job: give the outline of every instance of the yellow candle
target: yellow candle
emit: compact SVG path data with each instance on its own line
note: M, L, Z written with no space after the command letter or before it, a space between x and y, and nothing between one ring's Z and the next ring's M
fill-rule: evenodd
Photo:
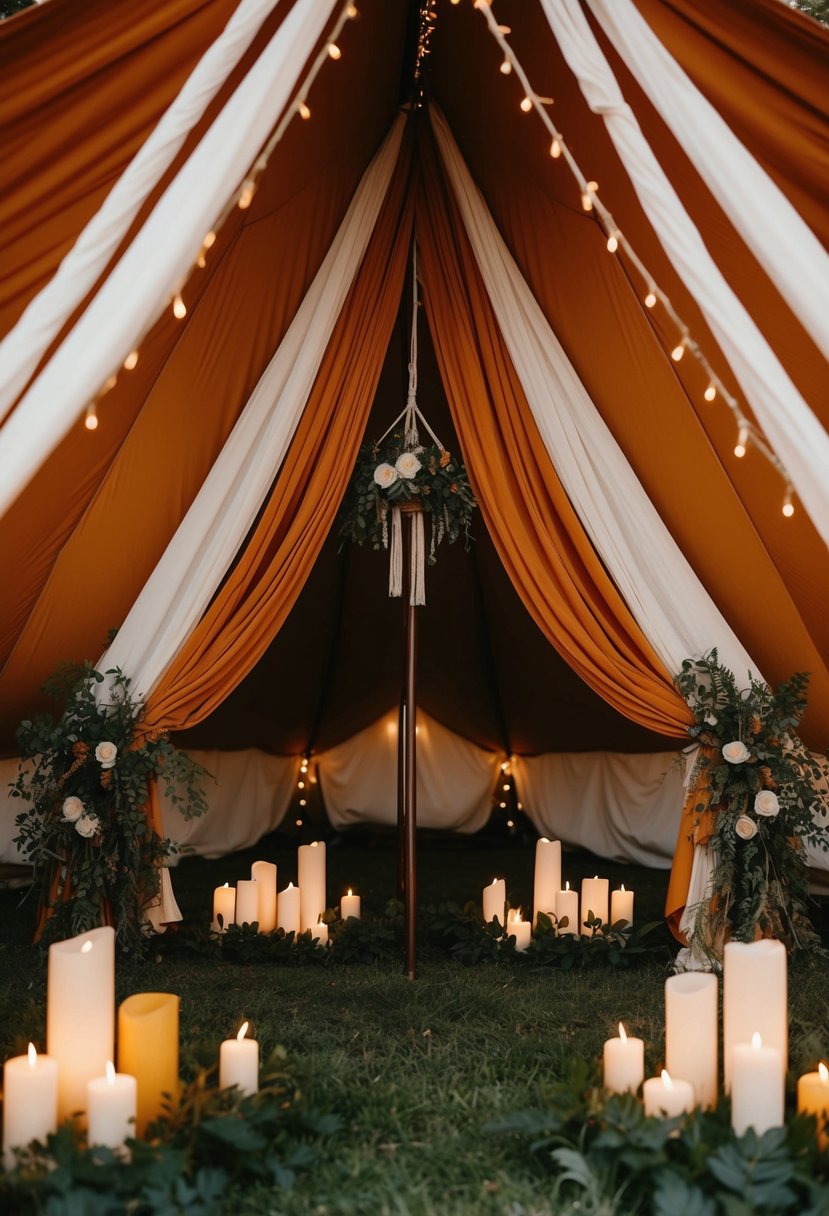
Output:
M230 924L234 923L236 894L235 888L231 888L227 882L222 886L214 889L212 930L216 932L225 932ZM221 914L222 920L221 927L218 919Z
M798 1079L797 1094L797 1113L812 1114L817 1115L817 1134L819 1147L824 1151L829 1145L829 1133L827 1133L827 1124L829 1120L829 1070L825 1064L821 1062L818 1067L818 1071L805 1074Z
M561 885L561 841L551 841L545 837L536 841L534 880L534 919L533 923L537 923L538 913L542 912L549 916L555 916L557 909L557 895Z
M669 977L665 984L666 1022L666 1067L672 1075L681 1077L693 1084L698 1104L704 1108L716 1106L718 1087L718 980L715 975L698 972L687 972Z
M483 916L485 923L489 923L496 918L502 927L505 921L506 883L504 879L495 878L490 885L483 889Z
M514 913L510 911L508 918L507 937L515 937L515 951L524 952L531 943L531 925L529 921L524 921L520 909Z
M87 1082L104 1073L106 1062L112 1059L114 1048L114 953L115 935L113 927L101 927L68 940L54 943L49 947L47 994L47 1052L58 1064L58 1117L61 1121L75 1112L86 1112Z
M595 876L591 878L587 878L582 881L581 898L582 923L581 930L583 935L589 935L593 932L586 927L586 918L592 913L593 917L600 919L603 925L608 921L609 880Z
M128 998L120 1005L118 1024L119 1043L118 1060L120 1071L134 1076L137 1081L137 1135L144 1136L147 1127L161 1112L165 1094L169 1094L175 1102L179 1089L179 996L165 993L139 993Z
M731 1049L731 1072L732 1127L737 1136L742 1136L752 1126L759 1137L769 1129L784 1126L784 1073L781 1062L781 1053L777 1047L763 1044L759 1033L753 1033L751 1043L738 1043Z
M220 1046L219 1087L223 1089L235 1086L245 1095L258 1093L259 1071L259 1046L257 1040L246 1037L249 1024L246 1020L237 1034L236 1038L223 1041Z
M558 892L556 903L556 913L559 926L559 934L577 935L579 922L579 900L578 893L570 890L570 883L566 882L565 889ZM566 921L565 925L561 927L562 921Z
M298 850L298 884L300 892L300 931L304 932L315 927L326 908L326 852L324 842L317 841L308 845L300 846Z
M258 921L259 909L259 902L258 883L254 880L238 880L236 891L235 923L240 925L245 924L252 924Z
M603 1052L604 1084L613 1093L636 1092L642 1083L644 1076L644 1044L642 1038L628 1037L622 1024L619 1023L619 1037L610 1039L605 1042Z
M342 920L346 920L350 917L357 919L361 919L361 899L359 895L353 894L350 888L348 894L342 897L340 908Z
M622 920L628 926L632 925L633 921L634 893L625 889L623 884L619 890L614 890L611 894L611 903L610 922L613 926Z
M276 929L277 907L277 866L273 863L260 860L254 862L251 867L251 878L257 882L258 904L258 918L260 932L269 933Z
M42 1142L57 1129L58 1115L58 1062L47 1055L39 1055L30 1042L27 1055L7 1059L3 1069L3 1155L5 1167L8 1171L14 1167L14 1149L24 1147L35 1140Z
M90 1146L103 1146L117 1150L123 1148L126 1139L136 1136L137 1085L135 1077L124 1073L116 1073L112 1062L108 1060L105 1076L91 1080L88 1084L88 1142Z
M292 932L297 935L300 930L300 905L301 893L299 888L290 883L288 887L279 893L277 909L277 927L287 934Z
M692 1110L695 1104L694 1087L684 1079L672 1078L664 1068L660 1077L650 1078L644 1082L643 1089L644 1112L646 1116L653 1116L671 1118Z

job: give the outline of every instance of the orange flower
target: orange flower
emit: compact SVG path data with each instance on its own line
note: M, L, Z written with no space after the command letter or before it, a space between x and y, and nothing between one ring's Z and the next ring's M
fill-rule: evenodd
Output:
M755 735L759 734L762 729L762 722L759 716L755 714L752 719L751 724L751 732Z
M72 750L72 754L79 759L85 759L88 754L89 750L88 744L82 741L78 741L73 744Z
M451 455L449 451L441 449L441 451L439 463L441 468L445 468L449 464L451 459Z
M768 789L773 790L777 788L777 784L772 775L771 769L767 766L761 766L760 771L763 781L764 787Z

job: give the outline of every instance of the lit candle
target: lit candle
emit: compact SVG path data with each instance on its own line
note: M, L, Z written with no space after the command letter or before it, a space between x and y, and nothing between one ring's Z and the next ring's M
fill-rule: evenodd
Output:
M570 890L570 883L566 882L565 889L558 892L556 902L558 926L558 933L563 934L577 935L579 920L579 902L578 893ZM567 922L562 928L563 921Z
M86 1113L87 1081L104 1073L106 1062L114 1057L114 929L108 926L95 929L71 939L54 943L49 947L47 995L47 1052L58 1064L58 1117L61 1121L78 1111Z
M214 932L225 932L230 924L234 923L235 913L236 893L235 888L231 888L227 882L222 886L214 889L212 928ZM221 914L223 924L220 926L218 918Z
M137 1101L136 1134L143 1137L148 1125L160 1115L165 1093L175 1100L179 1090L179 999L177 995L162 993L140 993L127 998L119 1007L118 1030L119 1042L118 1059L119 1071L134 1076L137 1081Z
M644 1112L646 1116L671 1118L693 1110L695 1103L694 1086L684 1079L672 1078L668 1071L663 1069L660 1077L650 1078L644 1082L643 1090Z
M718 1079L718 978L711 973L688 972L669 977L665 984L666 1016L666 1067L671 1074L688 1080L694 1087L697 1104L704 1108L713 1108L717 1101Z
M253 863L251 869L251 878L257 882L258 900L258 918L260 932L271 933L276 927L277 905L277 867L274 863L260 860Z
M288 887L279 893L277 911L277 927L287 934L292 932L297 935L300 930L300 905L301 893L299 888L290 883Z
M245 1037L250 1024L245 1021L234 1039L225 1040L220 1044L219 1083L220 1090L236 1086L245 1095L258 1093L259 1077L259 1046L257 1040Z
M107 1061L106 1075L88 1082L88 1142L90 1146L103 1146L116 1150L122 1149L127 1138L136 1136L137 1084L135 1076L116 1072L111 1061Z
M815 1114L817 1118L817 1135L819 1147L824 1151L829 1145L829 1133L827 1133L827 1123L829 1119L829 1070L825 1064L821 1062L818 1067L818 1071L805 1074L798 1079L797 1092L797 1113Z
M741 1136L752 1126L759 1137L771 1128L783 1126L784 1120L784 1072L781 1062L781 1054L777 1046L763 1045L760 1033L754 1032L750 1043L736 1043L731 1050L731 1071L732 1128L737 1136Z
M329 940L329 934L328 925L320 919L315 925L311 926L312 939L324 946L328 944Z
M348 894L342 897L340 907L341 919L345 921L350 917L357 919L361 919L361 899L359 895L353 894L350 888Z
M496 919L502 927L505 923L506 883L504 879L494 878L492 883L483 889L483 919L487 924Z
M622 920L628 926L633 924L634 891L626 890L623 884L619 890L614 890L611 894L611 903L610 922L613 926Z
M731 1056L734 1046L739 1043L749 1044L755 1030L766 1046L777 1048L780 1053L781 1076L785 1075L787 1067L788 1029L787 1018L787 959L785 946L777 940L766 939L748 943L728 942L724 949L723 982L723 1062L726 1093L730 1091Z
M524 921L520 909L508 913L507 937L515 937L515 950L521 952L525 951L531 942L531 925L529 921Z
M591 934L592 931L586 927L586 918L590 916L600 919L603 925L608 921L609 879L595 877L583 879L581 890L582 934Z
M14 1149L24 1147L35 1140L43 1143L47 1136L56 1131L58 1119L58 1062L47 1055L39 1055L30 1042L27 1055L7 1059L3 1069L3 1152L5 1169L10 1170L14 1165Z
M551 917L556 916L557 906L557 895L561 885L561 842L542 838L536 842L534 879L534 919L533 923L537 923L538 913L542 912Z
M246 880L242 879L237 882L236 892L235 915L234 920L237 925L247 924L251 925L258 921L259 905L258 883L253 879Z
M300 900L300 930L304 932L315 927L326 908L326 851L324 842L316 841L298 848L298 885L301 893Z
M623 1025L619 1022L619 1036L605 1041L603 1053L604 1087L615 1093L636 1092L642 1083L644 1076L644 1044L642 1039L627 1036Z

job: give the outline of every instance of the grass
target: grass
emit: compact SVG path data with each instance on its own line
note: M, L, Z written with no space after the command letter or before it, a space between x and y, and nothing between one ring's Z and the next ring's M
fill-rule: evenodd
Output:
M553 1205L551 1180L520 1141L484 1134L486 1120L518 1110L544 1108L545 1092L575 1056L595 1060L619 1019L646 1041L646 1068L652 1073L662 1061L664 964L650 963L632 971L538 972L506 965L466 968L424 949L416 983L404 979L399 962L372 966L287 968L235 965L199 957L155 956L142 965L118 965L118 998L143 990L174 991L180 995L182 1052L210 1053L248 1017L265 1054L278 1043L285 1047L311 1107L338 1115L342 1124L316 1165L290 1193L253 1188L226 1196L228 1213L283 1216L537 1216L566 1210ZM480 898L481 887L496 874L506 875L513 902L530 903L533 850L527 844L426 837L420 848L420 903ZM27 946L33 911L13 892L0 892L0 1048L4 1057L17 1052L31 1035L42 1042L45 1022L45 969L37 951ZM350 884L362 894L365 913L379 912L396 893L396 853L392 837L364 833L331 844L328 851L329 895L332 904ZM250 852L219 861L185 860L173 875L177 896L187 919L209 920L213 886L248 875L251 860L259 856L278 862L281 886L295 875L295 848L275 835ZM813 1052L829 1052L829 970L821 962L792 972L791 1009L793 1068L814 1064ZM598 871L636 890L638 922L660 916L667 874L567 854L564 868L572 883Z

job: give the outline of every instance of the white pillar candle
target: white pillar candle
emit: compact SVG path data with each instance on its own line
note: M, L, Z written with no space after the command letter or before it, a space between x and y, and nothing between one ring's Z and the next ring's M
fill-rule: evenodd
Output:
M259 906L258 884L255 879L246 880L242 879L237 882L236 892L235 915L234 920L237 925L252 924L258 921Z
M307 845L300 846L298 850L298 885L301 893L300 900L300 930L304 932L315 927L326 908L326 852L324 842L317 841Z
M731 1073L732 1128L737 1136L741 1136L752 1126L759 1137L772 1128L784 1126L784 1072L781 1061L781 1054L777 1046L763 1045L760 1033L753 1033L751 1043L736 1043L731 1050Z
M586 918L592 913L593 917L600 919L603 925L608 921L609 879L596 877L583 879L581 890L581 909L582 921L581 928L582 934L590 935L592 931L586 927Z
M822 1061L818 1067L818 1071L805 1074L798 1079L797 1092L797 1112L805 1114L814 1114L817 1118L817 1136L819 1148L824 1151L829 1145L829 1134L827 1134L827 1124L829 1120L829 1069Z
M10 1058L5 1062L3 1070L3 1159L7 1171L14 1167L14 1149L26 1146L34 1140L42 1142L57 1129L58 1115L58 1062L48 1055L39 1055L30 1042L27 1055Z
M137 1082L134 1076L123 1073L116 1073L112 1061L107 1061L106 1075L88 1082L87 1100L88 1104L88 1142L90 1146L102 1146L117 1150L122 1148L127 1138L134 1138L136 1134Z
M507 936L515 938L515 950L521 952L525 951L531 942L531 923L523 919L520 909L510 911L508 915Z
M271 933L276 927L277 905L277 866L273 863L266 861L260 860L254 862L251 867L251 878L257 882L258 902L258 918L260 933Z
M542 912L551 917L556 916L558 891L561 887L561 842L542 838L536 842L534 879L534 898L533 902L534 916L533 924L537 923L538 913Z
M604 1086L613 1093L636 1092L644 1079L644 1044L642 1038L628 1037L621 1022L619 1028L619 1036L605 1041L603 1053Z
M687 1080L671 1077L667 1070L662 1070L661 1076L650 1078L644 1082L643 1090L644 1112L646 1116L671 1118L690 1111L694 1108L695 1102L694 1087Z
M713 973L687 972L669 977L665 984L666 1022L666 1068L671 1075L691 1082L694 1087L697 1104L704 1108L712 1108L716 1105L718 1088L718 979Z
M625 922L626 926L631 926L633 922L634 892L627 889L622 885L619 890L614 890L611 894L611 903L610 922L613 926L620 921Z
M299 888L290 883L288 887L279 893L277 909L277 928L283 930L287 934L292 932L297 935L300 930L300 905L301 893Z
M311 926L312 939L324 946L328 944L329 940L329 932L328 925L320 919L315 925Z
M483 918L485 923L489 923L496 918L502 927L505 922L506 884L504 879L495 878L483 891L482 901L483 905Z
M222 886L214 889L212 928L214 932L225 932L230 924L234 923L235 917L236 892L235 887L230 887L227 882ZM218 918L221 914L222 923L220 926Z
M351 917L357 919L361 919L361 896L354 894L350 888L347 895L342 896L340 907L341 919L344 921Z
M723 1061L726 1093L730 1091L731 1056L734 1046L739 1043L750 1043L753 1033L759 1033L765 1046L777 1048L780 1053L781 1075L785 1075L788 1057L787 1048L788 1033L787 1012L787 957L784 945L777 940L766 939L750 943L728 942L724 949L723 982Z
M259 1046L257 1040L246 1037L249 1024L246 1020L241 1027L235 1039L224 1040L220 1046L219 1075L219 1089L225 1089L236 1085L244 1095L257 1094L259 1085Z
M61 1121L77 1111L86 1113L87 1081L104 1074L106 1062L114 1057L115 992L114 987L114 929L108 926L95 929L71 939L54 943L49 947L47 993L47 1052L58 1064L58 1117Z
M570 890L570 885L567 881L564 890L560 890L557 895L556 906L557 910L558 932L564 934L577 935L579 930L579 902L578 893ZM566 924L562 929L561 922L566 920Z

